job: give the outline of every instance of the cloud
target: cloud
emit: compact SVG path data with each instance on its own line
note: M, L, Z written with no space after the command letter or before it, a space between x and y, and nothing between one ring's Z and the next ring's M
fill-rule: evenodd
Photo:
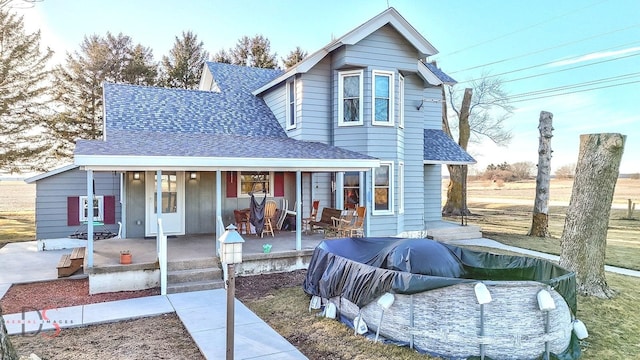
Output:
M640 47L633 47L629 48L615 51L608 51L596 52L580 56L554 62L548 65L550 67L556 67L570 65L599 59L603 59L632 53L640 51Z

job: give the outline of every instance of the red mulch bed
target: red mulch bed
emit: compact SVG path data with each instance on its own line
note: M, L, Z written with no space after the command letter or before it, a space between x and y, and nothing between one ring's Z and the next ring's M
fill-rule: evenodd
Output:
M23 308L28 308L28 312L37 309L50 309L80 305L105 302L126 299L148 296L160 294L160 289L156 288L136 291L127 291L89 295L89 287L88 278L82 279L66 279L33 283L12 285L8 291L0 301L0 306L3 314L20 313Z

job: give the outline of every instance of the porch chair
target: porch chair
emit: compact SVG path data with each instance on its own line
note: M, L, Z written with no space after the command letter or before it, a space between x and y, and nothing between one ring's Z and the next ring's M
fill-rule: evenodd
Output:
M263 229L261 233L261 237L263 237L264 233L270 233L274 238L274 229L273 225L275 221L274 218L276 212L277 204L274 200L268 200L265 205L264 220L264 225Z
M239 234L249 234L251 230L250 225L250 217L249 212L240 210L234 210L234 213L235 225Z
M302 227L304 231L306 234L310 234L312 231L311 221L316 221L319 205L320 200L313 200L311 212L310 216L302 219Z
M348 232L348 237L364 237L364 222L366 215L366 207L358 206L355 211L355 220L350 228Z
M330 232L334 232L336 237L344 237L351 233L351 230L354 226L354 222L356 219L355 215L355 211L351 209L342 210L341 214L339 218L332 217L333 225L330 229ZM324 234L327 235L327 233Z

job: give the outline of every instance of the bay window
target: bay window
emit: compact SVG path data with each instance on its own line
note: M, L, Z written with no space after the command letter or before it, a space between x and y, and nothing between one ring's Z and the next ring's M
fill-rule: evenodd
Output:
M394 76L393 72L374 70L372 74L372 124L377 125L385 125L389 126L393 125L393 121L394 83Z
M363 70L357 70L355 71L347 71L339 72L338 79L338 125L342 126L363 125Z
M373 173L373 182L372 180L374 199L373 214L393 214L393 162L381 162L379 168L373 168L372 175Z

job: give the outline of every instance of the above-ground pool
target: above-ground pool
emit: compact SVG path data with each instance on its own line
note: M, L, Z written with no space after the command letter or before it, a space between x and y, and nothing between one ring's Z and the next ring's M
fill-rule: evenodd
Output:
M334 304L342 320L351 324L355 318L367 325L368 330L394 342L405 344L423 352L451 359L482 357L489 359L536 359L548 352L553 357L563 359L577 359L581 355L578 343L573 331L576 306L574 274L549 261L519 256L499 255L468 250L426 239L370 238L343 238L324 241L315 248L303 286L306 293L324 299L325 305Z

